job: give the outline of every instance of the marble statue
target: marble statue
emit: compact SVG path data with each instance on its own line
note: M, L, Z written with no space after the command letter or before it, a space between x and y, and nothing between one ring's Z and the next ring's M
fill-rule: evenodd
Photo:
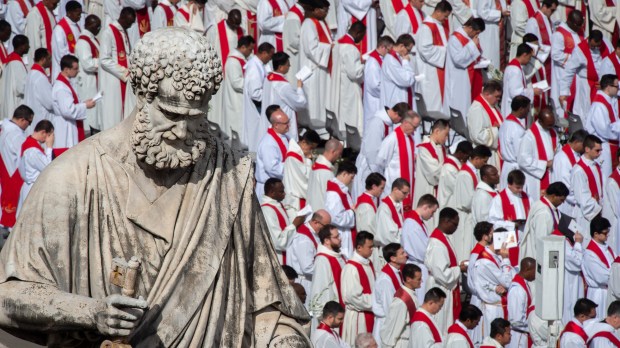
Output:
M87 139L58 158L41 174L26 201L18 221L0 255L0 327L18 336L51 347L98 347L104 340L121 337L133 347L311 347L304 328L310 318L281 271L258 201L253 192L253 166L249 157L242 157L209 133L206 113L208 100L222 81L221 63L202 35L180 28L166 28L146 34L133 50L130 60L130 80L138 100L132 115L114 128ZM135 275L135 296L127 296L110 279L117 259L141 261L140 270Z

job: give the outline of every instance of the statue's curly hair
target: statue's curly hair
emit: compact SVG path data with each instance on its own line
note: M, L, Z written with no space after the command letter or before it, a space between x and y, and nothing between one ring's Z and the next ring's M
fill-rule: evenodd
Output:
M213 94L219 89L222 79L222 68L221 61L214 50L208 43L205 37L191 30L180 28L166 28L147 33L136 45L133 49L130 58L130 81L137 96L144 96L148 103L152 102L158 92L158 85L165 76L173 79L173 87L182 93L187 100L193 100L209 91Z

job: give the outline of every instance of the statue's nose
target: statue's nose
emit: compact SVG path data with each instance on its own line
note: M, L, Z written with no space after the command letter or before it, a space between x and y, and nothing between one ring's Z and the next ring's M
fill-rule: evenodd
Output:
M176 122L175 121L175 125L172 130L172 131L177 138L180 139L185 139L187 132L187 121L185 120L181 120Z

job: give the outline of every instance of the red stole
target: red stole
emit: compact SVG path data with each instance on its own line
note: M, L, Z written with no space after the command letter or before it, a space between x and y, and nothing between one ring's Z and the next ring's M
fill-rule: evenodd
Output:
M95 37L96 46L95 44L90 37L85 35L82 35L78 38L85 41L89 44L91 51L92 57L94 58L98 58L99 56L99 51L97 47L97 46L99 43L97 39Z
M140 37L143 37L143 35L151 30L150 19L150 18L147 5L144 7L135 11L136 13L136 20L138 24L139 33Z
M58 22L58 26L60 26L65 34L66 37L69 50L70 53L75 53L75 46L77 41L75 35L74 35L69 23L68 22L66 17L65 17Z
M303 22L305 16L300 9L297 4L295 5L289 9L289 12L294 13L298 18L300 22Z
M272 209L273 209L276 214L281 232L287 227L287 220L286 218L275 205L267 203L264 203L260 206L264 207L268 207ZM282 251L283 263L285 266L286 264L286 251ZM286 211L282 206L282 208L286 215Z
M612 41L614 44L619 41L618 40L620 36L619 29L620 29L617 22L614 23L614 28L612 32L611 43ZM605 0L606 6L612 8L613 10L616 6L616 3L615 5L614 0Z
M219 37L222 63L222 68L224 68L230 51L229 43L227 33L227 25L225 20L221 20L217 25L218 37ZM237 28L237 34L240 38L243 34L242 28Z
M0 63L5 64L7 63L8 55L6 48L5 48L3 43L0 42Z
M320 21L314 18L310 18L310 20L312 20L315 25L317 32L318 38L320 43L331 45L332 41L329 32L325 32L324 28ZM331 75L332 65L332 54L331 52L329 57L328 64L328 71ZM325 26L328 26L325 24L324 22Z
M563 36L564 42L564 53L571 54L576 46L572 33L560 26L555 30L558 32Z
M286 82L288 83L288 80L283 76L277 73L272 73L274 72L267 74L267 80L271 81Z
M592 102L596 95L597 91L595 84L599 82L599 77L594 64L591 51L587 40L583 40L578 46L584 55L587 62L586 66L586 70L587 82L590 87L590 101Z
M487 252L485 248L482 248L479 253L478 259L485 259L491 261L497 268L501 268L494 256ZM508 319L508 310L507 293L504 293L506 294L500 296L504 319Z
M415 303L413 299L409 293L401 287L399 288L398 288L394 295L394 298L399 298L406 305L409 316L409 322L407 323L412 324L414 321L414 317L417 310Z
M382 199L382 202L386 204L389 208L391 213L392 220L395 222L399 229L402 228L402 225L399 214L397 211L395 206L392 200L389 196L389 195Z
M523 70L521 65L516 58L514 58L509 62L508 66L513 66L518 68L520 72L522 78L522 82L523 88L527 88L527 84Z
M0 215L0 224L6 227L14 227L16 220L16 211L19 199L20 191L23 184L23 180L17 168L14 173L10 175L4 163L4 159L0 156L0 207L2 211Z
M435 160L439 161L439 158L437 152L435 148L431 142L428 142L420 144L417 146L427 150ZM446 151L444 147L442 145L442 150L443 156L445 159L446 155Z
M620 187L620 173L618 169L616 167L612 173L609 178L615 181L618 186Z
M319 163L315 162L312 167L312 170L326 170L331 171L331 168L330 168L326 165Z
M502 123L502 118L498 111L494 107L490 106L488 102L483 98L481 94L479 94L474 100L479 102L483 107L486 112L492 127L499 127Z
M542 44L550 46L551 42L547 28L546 22L544 21L543 14L540 12L536 12L535 16L534 17L537 22L539 28L540 36L542 43ZM569 33L570 38L572 39L572 35Z
M357 199L356 205L356 209L362 204L370 204L375 212L376 213L377 208L375 203L371 195L366 193L362 193Z
M442 342L440 333L439 332L437 328L432 321L425 313L420 311L416 311L413 317L412 323L415 322L422 322L426 324L429 328L433 336L435 343L440 343ZM411 337L412 340L415 337Z
M381 66L382 68L383 59L379 53L375 50L369 54L369 58L370 57L374 58L377 62L380 68Z
M382 269L381 271L389 276L390 279L395 290L399 290L401 286L401 284L399 280L400 274L398 277L396 274L389 263L387 263Z
M415 16L414 9L409 3L404 9L409 18L411 25L413 34L416 34L419 28L419 23L417 17ZM420 10L417 10L419 15L422 20L424 19L423 12L422 14Z
M44 26L46 42L46 46L51 56L52 44L51 45L53 26L49 14L49 10L44 6L42 2L39 2L35 7L39 12ZM56 24L54 19L54 25ZM53 19L53 14L52 17Z
M43 67L38 64L34 63L31 68L31 71L37 71L41 73L49 80L50 77L47 74L47 73Z
M595 200L599 201L601 197L602 185L603 184L602 177L602 173L599 165L594 160L593 162L598 172L599 182L601 186L601 190L599 190L599 187L594 176L594 174L590 166L586 165L582 158L576 164L581 167L587 176L589 189L592 195Z
M591 240L588 244L587 248L585 249L592 251L608 269L610 268L610 264L598 243L593 240ZM611 248L611 247L608 246L608 251L612 257L612 259L615 259L615 256Z
M334 336L339 342L340 339L334 331L326 324L322 322L321 321L317 329L318 330L322 330L327 332Z
M23 14L23 15L24 20L27 16L30 10L25 1L26 0L17 0L17 2ZM31 7L33 6L33 3L29 0Z
M606 331L600 331L592 336L592 337L588 343L588 347L592 347L592 340L596 338L604 338L613 343L615 347L620 347L620 341L612 332Z
M449 267L458 267L456 255L445 235L441 230L435 229L432 233L430 237L435 239L441 242L446 248L448 252L450 263ZM459 316L461 309L459 282L457 281L456 287L452 290L453 310L453 320L457 320Z
M318 243L317 243L313 233L307 226L306 224L301 224L297 229L297 233L301 234L307 237L311 241L314 246L315 250L318 248Z
M28 136L22 145L21 150L20 156L23 156L24 152L29 149L31 148L35 148L42 152L43 153L45 153L44 149L41 146L38 141L33 138L31 137L33 136Z
M453 166L458 170L460 170L462 166L461 166L454 161L454 160L447 156L444 159L444 164L452 165Z
M344 36L340 38L337 42L340 44L345 44L356 45L353 39L350 35L346 34Z
M482 90L483 86L483 80L482 73L481 69L475 69L474 67L477 61L473 61L467 68L468 75L471 88L471 96L470 96L472 100L477 97ZM464 47L469 43L470 39L464 35L457 31L456 30L453 34L460 43ZM478 49L481 53L483 51L478 44Z
M410 218L420 225L424 233L428 236L428 235L425 224L424 223L419 215L415 210L412 210L406 214L406 218Z
M190 19L190 15L189 12L187 12L184 8L180 8L178 11L185 19L188 23Z
M407 92L408 96L407 97L407 101L409 105L413 105L413 92L411 87L407 87ZM399 55L393 50L392 50L388 53L392 56L402 65L402 61Z
M524 127L520 120L515 116L513 114L509 114L506 119L506 121L510 121L514 122L520 126L520 127L524 129Z
M110 24L109 26L114 37L117 54L117 63L124 68L128 68L127 54L126 49L121 31L114 25ZM124 106L125 98L127 83L119 80L121 91L121 109L124 114ZM127 40L129 42L128 37Z
M525 6L527 11L528 19L534 17L534 16L536 12L536 8L535 10L530 0L524 0L523 2Z
M402 0L391 0L392 5L394 10L394 13L397 14L403 9L406 8L403 4Z
M469 165L465 164L461 167L462 172L463 171L466 171L471 177L473 181L473 185L474 191L478 185L478 179L475 172L471 169Z
M267 132L270 136L274 139L278 146L280 151L282 160L286 159L287 148L283 141L280 137L273 129L274 128L269 128Z
M24 69L28 70L23 62L21 55L20 57L16 52L12 52L8 55L6 63L7 64L14 61L18 61L23 64Z
M516 210L514 206L511 202L508 196L507 192L507 188L500 192L500 197L502 206L502 210L504 215L504 220L508 221L512 221L516 220ZM525 216L527 217L529 213L530 207L530 203L527 194L523 191L521 195L521 200L524 208Z
M334 283L337 289L338 301L343 307L345 307L341 293L341 277L342 267L336 257L325 253L317 253L316 257L322 256L326 258L329 262L332 273L334 279Z
M78 105L79 101L77 94L70 83L63 74L59 74L56 80L66 85L70 90L72 94L73 98L73 103ZM77 134L78 142L80 142L85 139L85 134L84 129L83 120L76 120Z
M362 56L368 52L368 36L365 32L363 39L359 42L361 43L355 44L355 45ZM363 15L365 16L360 20L359 20L354 16L352 16L351 20L351 24L360 21L367 27L368 26L367 19L367 15ZM345 36L347 36L346 33Z
M564 152L569 161L571 165L571 167L575 165L577 163L577 159L572 149L569 144L565 144L561 149L562 152Z
M526 320L529 315L535 308L535 307L532 303L532 298L531 293L526 281L523 277L518 274L516 274L513 279L512 281L517 284L523 288L526 294L526 304L527 308L526 313ZM528 347L532 347L532 342L531 337L528 333Z
M592 102L597 102L603 104L608 112L608 116L610 124L614 123L614 122L618 121L618 118L614 112L612 106L603 95L597 93L594 98ZM616 159L616 155L618 148L618 144L619 146L618 140L608 140L612 162L612 167L615 168L618 164Z
M283 15L283 12L277 0L267 0L270 5L272 9L272 16L274 17L278 17ZM282 34L281 32L279 33L275 33L274 35L276 39L276 45L275 43L276 52L279 52L283 51L283 43Z
M304 160L302 156L297 153L290 151L286 153L286 156L285 161L289 159L287 158L293 158L297 160L302 163L304 163Z
M534 137L536 144L538 155L539 160L547 162L546 161L550 160L547 156L547 154L541 134L540 129L538 129L542 126L535 122L530 129ZM549 171L548 169L545 169L545 173L541 179L540 186L540 190L546 190L550 184ZM553 129L549 129L550 134L552 143L552 152L554 152L556 148L557 144L557 137L555 132Z
M345 210L352 210L351 206L349 202L350 195L343 192L338 184L330 180L331 181L327 181L327 186L326 191L329 192L329 191L334 192L339 196L342 204ZM351 230L351 237L354 244L356 239L357 234L357 230L354 226Z
M166 24L169 28L170 27L174 25L174 14L170 6L160 3L157 5L160 6L163 10L165 14L166 18Z
M431 31L432 35L433 43L434 46L439 46L443 47L444 45L442 37L438 27L435 23L427 22L422 22L428 26ZM439 86L441 95L442 104L444 99L445 85L445 66L441 68L436 67L437 74L439 82ZM444 27L446 38L447 38L450 32L445 30L446 29L445 24Z
M400 176L408 181L412 189L415 185L414 170L414 155L415 147L413 139L410 135L406 136L403 131L401 126L394 130L396 137L398 146L400 167ZM412 192L403 199L403 212L406 212L412 209ZM407 149L407 143L408 141L411 151L411 155ZM411 165L411 171L410 168L410 163Z
M560 340L561 339L563 334L567 332L573 333L578 335L579 336L583 339L584 344L588 341L588 337L584 329L580 326L571 320L565 327L560 336Z
M359 275L360 280L360 284L362 287L362 294L372 294L372 290L368 276L362 264L356 261L350 260L346 263L355 267ZM367 332L372 333L374 325L374 313L371 311L363 311ZM371 271L372 269L372 263L370 263ZM374 275L374 269L373 272Z
M465 330L458 323L454 323L453 325L448 328L448 334L457 334L462 336L466 338L467 341L470 348L474 348L475 347L470 337Z

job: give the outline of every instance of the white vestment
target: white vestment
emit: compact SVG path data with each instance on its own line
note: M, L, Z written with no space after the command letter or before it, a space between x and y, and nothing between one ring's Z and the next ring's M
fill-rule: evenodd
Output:
M559 101L561 81L565 79L566 75L567 62L571 55L573 55L566 50L566 45L563 34L557 30L556 30L551 37L551 49L552 69L552 74L550 86L551 86L551 96L554 102L556 109L556 113L559 115L564 115L564 110ZM566 23L561 23L559 27L568 32L571 36L575 47L581 40L580 35L570 29ZM559 8L556 13L561 11Z
M611 39L614 30L618 25L616 14L616 6L607 6L607 0L590 0L588 3L588 17L593 23L592 30L600 30L606 38ZM617 1L612 1L612 3L617 4Z
M222 104L221 109L224 113L220 126L221 130L231 137L234 131L240 138L243 126L243 118L245 114L247 106L248 110L250 106L246 105L245 73L249 67L250 62L246 60L242 53L235 49L231 49L225 69L225 78L222 84L221 92L222 94ZM263 133L257 134L257 142L265 134L266 128ZM253 103L254 113L259 114ZM262 88L262 78L258 82ZM250 151L258 151L256 147ZM254 55L252 59L259 60Z
M79 61L79 66L80 70L75 80L75 88L80 100L87 100L94 97L98 92L98 80L99 58L93 56L90 44L84 39L78 39L75 49L75 54ZM84 126L87 131L91 127L101 130L101 126L98 122L97 115L98 110L101 106L100 102L95 107L87 110L87 117ZM81 36L88 36L99 52L99 44L93 34L88 30L83 30Z
M68 40L67 35L61 25L57 25L53 30L52 38L51 43L52 41L52 76L53 81L61 71L60 65L60 61L63 56L70 54L75 56L75 52L71 52ZM70 27L73 36L73 40L77 41L80 36L81 32L80 26L67 17L63 18Z
M360 202L360 196L357 198L355 211L356 221L356 229L359 231L366 231L371 233L375 236L376 222L377 213L376 210L377 202L377 198L373 196L367 192L361 194L363 195L367 195L370 200L372 200L374 205L364 202ZM373 260L378 256L374 252L370 259Z
M459 333L449 333L447 337L446 344L447 347L456 348L471 348L469 342L466 337ZM466 333L471 340L471 336L468 329L458 320L455 323L455 325L459 325Z
M611 265L610 271L610 275L608 284L607 301L607 307L613 302L620 299L620 262L614 261Z
M584 255L584 249L581 243L573 243L566 237L564 242L565 248L564 292L563 299L563 306L562 323L567 324L574 314L574 306L577 300L585 296L584 289L584 279L581 271Z
M516 0L510 3L510 24L512 31L510 42L510 50L509 59L516 58L517 46L523 42L523 36L525 35L526 31L525 32L527 22L530 17L529 16L525 2L529 2L530 6L534 11L538 10L537 1L529 0Z
M342 254L347 258L351 257L355 248L355 242L353 239L351 230L355 227L355 212L353 209L353 201L346 186L336 178L329 180L338 185L340 189L347 197L349 209L347 209L339 194L332 191L325 191L325 205L324 209L329 213L332 219L331 223L338 228L341 238L341 246ZM311 205L314 209L318 209L312 205Z
M396 17L396 22L394 26L395 33L394 40L395 40L401 35L405 34L409 34L413 36L416 41L418 36L419 30L425 17L424 12L415 8L407 1L405 8L398 13ZM416 22L418 27L414 30L412 21ZM410 16L409 13L413 13L413 20ZM407 9L411 6L411 10Z
M373 132L369 124L377 112L382 110L384 106L381 102L381 76L382 72L381 68L384 58L377 53L374 57L370 56L365 62L364 67L363 101L363 106L364 112L363 123L364 139L369 131Z
M400 24L398 17L401 9L409 5L409 1L405 0L380 0L379 3L383 20L385 24L385 28L382 35L386 35L391 37L392 39L396 40L400 35L395 28Z
M487 182L480 181L474 193L472 200L472 220L475 226L478 222L487 221L491 222L489 214L490 213L491 205L492 200L497 196L497 190L486 183Z
M600 164L604 183L612 172L612 160L617 154L610 149L610 141L614 143L617 147L620 136L620 119L618 116L618 99L611 97L599 90L597 94L610 104L613 114L610 116L606 105L595 100L591 105L586 120L585 129L591 134L595 135L602 140L602 151L600 157L596 160Z
M285 21L289 8L289 6L285 0L275 0L279 7L279 12L271 6L271 1L267 0L261 0L258 2L257 13L257 21L260 32L260 36L258 41L256 44L257 46L265 42L270 43L277 51L281 51L278 46L282 47L282 34ZM277 38L279 35L279 41Z
M534 202L531 206L528 218L524 228L524 233L520 239L519 244L520 248L519 259L526 257L536 258L536 247L542 243L542 238L551 234L554 228L554 219L559 222L559 214L556 208L544 197L539 200ZM552 208L546 205L545 202L549 204Z
M447 206L457 210L459 217L459 225L455 233L448 237L454 246L456 246L455 250L457 257L457 261L468 260L470 252L474 245L474 239L472 233L474 226L471 214L472 204L472 199L475 192L476 184L468 171L460 170L456 175L453 193L448 201ZM478 183L480 182L479 171L468 161L462 167L468 166L475 174Z
M287 265L291 266L296 271L298 275L296 282L303 286L307 295L305 306L309 308L310 302L312 295L311 291L313 278L315 267L315 257L317 253L317 249L320 242L317 233L319 232L313 230L309 223L304 224L311 233L313 239L312 240L304 234L298 232L293 235L290 243L286 250L287 254Z
M55 137L54 148L69 148L78 144L78 129L75 121L86 119L86 103L74 103L73 93L69 87L63 82L56 80L53 84L52 90L53 108L54 115L52 120L54 127L54 133Z
M446 99L449 107L454 109L460 111L462 116L466 118L472 102L472 86L469 75L468 67L480 58L482 53L477 45L468 36L461 27L455 31L469 40L464 46L455 35L451 35L448 40L447 51L446 72L447 76L446 83Z
M445 86L446 78L445 74L448 36L441 22L437 21L432 16L426 17L417 34L418 41L417 48L418 53L417 60L418 66L420 70L419 73L426 75L419 86L428 111L441 111L448 113L444 105L447 101L445 98ZM434 36L432 26L439 32L441 39L441 44L435 44Z
M300 204L301 199L306 200L308 189L308 181L312 165L312 161L304 155L302 150L298 143L295 140L291 139L288 146L288 153L295 153L303 160L301 161L295 156L288 157L284 162L283 176L282 180L284 185L286 196L285 201L290 205L290 209L286 209L295 213L301 209Z
M325 207L325 195L327 182L334 177L334 165L326 159L323 155L320 155L315 162L328 167L330 169L312 169L309 175L307 197L308 204L316 211Z
M451 162L445 161L440 173L440 177L439 181L437 198L439 203L440 208L446 207L452 196L454 191L454 187L457 173L460 170L461 164L458 159L451 155L447 155L447 159L451 160ZM450 163L455 163L458 167L456 167Z
M358 334L368 332L364 312L368 312L372 313L372 293L363 293L363 289L360 280L360 275L357 268L349 263L347 263L342 270L341 281L342 293L343 301L346 307L342 335L343 340L349 344L353 345ZM361 264L367 277L371 289L374 289L375 277L374 272L369 260L364 258L355 252L354 252L350 260Z
M6 3L6 13L3 18L11 25L11 36L9 40L11 41L14 37L16 35L25 33L26 17L19 2L15 0L11 0ZM30 1L26 0L23 0L23 4L25 5L28 10L28 14L32 9L33 7ZM12 42L9 42L9 43L12 48Z
M393 217L391 209L386 202L381 202L377 210L374 242L378 249L374 249L377 253L374 258L377 268L383 267L384 264L390 260L384 260L381 250L390 243L400 243L401 241L403 216L402 209L402 203L397 203L388 195L385 199L389 199L396 209L396 213L399 225L397 224Z
M23 103L31 108L34 112L34 116L33 121L27 132L31 134L38 122L45 119L51 121L53 117L53 109L52 105L53 101L52 96L52 86L47 75L37 70L33 69L28 73L26 83Z
M527 81L522 66L516 67L518 66L509 65L504 69L503 82L503 90L501 108L502 115L505 117L511 112L511 101L517 96L521 95L527 97L532 101L534 97L534 93L532 88L527 86Z
M268 126L268 122L265 111L268 106L273 105L279 105L282 111L288 116L290 121L289 128L287 135L291 140L298 140L298 136L297 113L307 106L307 100L302 87L295 87L287 81L271 80L268 77L264 82L262 92L261 114L256 116L259 118L252 121L248 118L244 118L244 130L243 135L247 134L246 130L250 129L254 131L261 126L258 126L261 122ZM249 85L250 81L247 79L250 77L249 70L246 74L246 80ZM285 76L274 72L273 74L279 75L281 79L285 79Z
M505 215L502 202L500 195L498 195L491 200L489 207L489 211L488 222L493 223L495 229L504 228L510 231L515 229L515 225L514 221L508 221L504 219ZM504 190L515 212L515 220L526 220L527 218L523 201L523 196L514 194L509 188L504 189ZM531 202L528 197L529 204L531 207ZM523 234L521 230L519 234Z
M425 194L437 195L437 187L439 183L440 174L444 163L445 149L442 144L435 144L431 139L428 143L434 150L435 157L426 146L418 145L417 160L415 170L415 175L416 179L413 191L414 192L413 207L417 207L418 200Z
M315 329L312 336L312 343L314 348L349 348L350 346L339 337L338 332L332 329L331 332L321 329L322 330Z
M435 339L430 327L425 323L421 321L416 321L411 326L410 330L411 338L408 344L407 348L442 348L445 346L441 343L436 343ZM431 323L439 333L439 334L443 343L444 337L443 333L448 329L442 329L440 320L440 316L447 304L449 297L445 300L443 309L437 314L433 315L421 308L417 310L428 317Z
M569 154L572 153L576 162L579 161L581 155L575 151L567 144L554 156L552 172L551 182L560 182L564 183L570 192L564 203L559 206L558 208L561 213L569 216L574 217L575 212L573 211L575 206L575 199L571 187L571 174L573 166L574 166L568 156L564 151L564 147L568 147L566 150ZM590 232L584 232L585 235Z
M329 34L329 30L324 22L318 24L325 35L328 42L320 42L319 34L317 30L317 26L312 19L307 19L302 23L300 37L300 46L301 48L299 58L300 67L307 67L312 70L312 74L304 83L303 88L308 101L308 108L303 113L309 121L322 124L326 121L326 111L325 107L328 97L327 92L330 81L330 77L328 69L329 63L331 59L331 40Z
M290 68L286 77L292 83L296 83L295 74L299 71L301 67L299 62L300 40L301 25L304 19L304 10L298 3L293 6L301 13L301 17L294 11L292 9L286 15L283 27L282 39L283 41L284 52L289 55Z
M547 171L550 177L552 174L552 170L547 168L547 162L552 161L556 150L553 146L552 138L550 132L542 127L539 122L535 122L531 127L538 127L546 155L547 160L540 160L535 138L531 129L526 131L521 141L517 158L519 169L523 171L526 177L526 181L525 190L530 198L534 200L538 199L541 194L541 180Z
M353 21L361 21L365 22L366 28L366 33L363 39L365 43L366 50L359 53L365 54L374 50L377 44L377 36L376 11L371 0L339 0L337 8L330 8L330 12L333 10L337 10L337 18L338 26L336 36L336 38L340 38L346 34Z
M266 133L262 138L258 146L256 158L256 167L255 172L257 197L261 197L264 193L264 185L269 178L273 178L282 179L284 171L284 164L286 152L283 154L278 143L270 133ZM285 135L278 133L274 131L287 148L288 144L288 140Z
M393 302L395 293L402 285L400 270L390 265L386 267L391 267L398 281L399 287L395 288L391 278L388 274L382 271L377 274L372 294L372 311L375 316L373 331L373 335L377 342L381 342L380 333L385 326L386 318L389 312L391 303Z
M99 109L99 121L101 125L101 130L105 130L111 128L120 122L133 111L135 104L135 97L128 79L129 75L129 70L119 64L118 49L111 27L107 26L103 30L101 35L98 77L100 90L105 91L105 101ZM129 59L130 51L129 40L125 31L118 22L113 22L110 26L115 26L122 36L125 53L125 59ZM120 87L122 82L126 83L124 98Z
M191 9L187 3L181 7L176 11L174 18L174 27L182 27L186 28L191 29L200 33L204 33L205 29L203 16L203 12L197 9L196 4L192 4ZM183 13L187 13L189 15L187 19ZM217 50L217 46L214 45L213 48ZM236 45L231 47L235 49Z
M267 67L258 57L254 55L247 62L245 69L245 78L242 82L239 91L242 97L239 101L243 112L238 114L230 113L232 107L225 98L222 106L222 110L226 110L228 116L222 121L225 124L230 124L233 131L237 132L243 144L247 145L251 152L256 151L260 139L267 131L267 129L271 126L264 110L269 106L273 104L280 105L282 109L291 121L291 128L293 125L294 115L291 115L290 109L284 111L284 106L271 100L265 100L263 104L265 79L268 72Z
M610 273L610 267L614 260L614 255L608 251L608 244L600 244L592 240L588 243L596 243L593 245L589 245L584 252L584 257L582 266L582 270L588 286L586 297L599 305L596 310L596 318L602 320L606 317L607 299L607 295ZM606 263L603 262L595 252L591 250L598 248L605 258Z
M608 243L617 254L620 249L620 238L617 233L620 211L618 211L618 205L620 201L620 183L610 177L605 181L604 179L604 191L602 207L602 216L608 219L611 225L608 239ZM620 170L616 167L613 171L617 171L620 175Z
M391 191L391 185L395 179L401 178L401 165L405 165L400 162L400 149L398 143L396 132L392 132L382 142L378 153L376 162L378 171L383 174L386 179L386 183L384 191L384 196L388 195ZM411 178L405 178L410 184L415 173L414 168L414 152L415 150L411 145L415 146L415 142L411 141L407 141L407 137L412 138L412 136L405 136L405 141L407 152L409 171Z
M587 116L591 105L590 94L591 89L588 83L587 76L587 60L584 54L577 44L565 67L565 73L563 78L560 82L560 96L571 96L570 86L573 79L576 75L576 90L573 108L573 113L580 116L584 125L587 124ZM599 78L601 77L600 71L602 58L599 52L593 52L590 48L590 53Z
M360 53L357 46L353 44L341 42L348 39L353 43L353 39L349 34L345 34L346 36L335 45L332 51L333 64L326 107L328 111L335 114L340 132L345 135L346 129L345 124L355 128L362 134L363 132L363 114L362 91L362 84L364 80L364 66L361 61Z
M422 270L422 280L421 287L416 292L418 302L423 303L425 293L427 288L426 285L429 273L424 260L430 234L426 228L424 222L420 223L411 217L407 217L404 221L401 236L401 244L407 254L408 258L407 263L411 263L417 265Z
M526 131L524 124L525 120L521 119L517 119L517 123L512 119L506 119L499 128L498 141L501 146L501 155L503 162L500 174L500 181L499 188L504 189L507 185L507 177L510 172L515 169L519 169L518 163L517 161L519 149L522 139Z
M26 18L26 25L23 33L28 37L29 41L28 61L31 65L34 61L34 52L39 48L43 47L48 49L48 51L52 48L47 46L45 27L41 13L38 9L33 8L28 14ZM56 19L51 11L43 6L45 9L50 22L51 30L53 29L56 24Z
M445 332L449 326L453 323L456 318L453 318L453 295L452 291L459 285L459 281L461 277L461 271L459 266L450 267L449 251L443 243L435 238L430 238L427 246L424 262L430 272L426 286L427 291L434 287L438 287L445 292L447 296L443 306L439 312L434 317L435 321L440 332ZM448 242L454 251L454 243L451 243L448 237ZM412 330L412 336L415 336L415 330Z
M499 147L498 138L499 127L498 126L502 124L502 117L494 105L490 105L484 98L481 98L486 105L494 114L494 116L489 115L483 105L479 100L475 100L472 102L466 118L470 138L473 146L485 145L491 150L492 155L488 160L487 164L494 165L499 171L500 167L499 155L497 152ZM493 117L493 121L491 121L491 117Z
M52 157L52 148L46 148L43 152L37 148L32 147L27 149L26 149L20 157L18 167L20 175L24 181L20 191L18 207L17 208L17 216L19 216L20 210L32 186L45 167L51 163Z
M380 332L380 341L381 347L388 348L407 348L411 336L410 315L408 308L405 302L398 297L395 297L389 306L389 308ZM415 290L410 289L403 285L402 288L413 300L415 307L418 308L419 304L418 297Z
M496 69L500 69L500 40L506 36L500 37L500 23L503 19L500 12L506 10L506 4L504 0L500 0L502 9L496 9L496 2L493 0L476 0L472 6L476 11L477 17L482 18L485 22L485 29L479 36L481 46L484 53L485 57L489 59L491 63Z
M168 20L166 15L166 11L164 10L164 6L170 10L172 14L172 19L174 22L174 17L177 11L177 7L172 5L168 0L160 0L157 5L153 11L153 15L151 19L151 31L154 31L158 29L168 27Z
M589 160L582 155L581 160L589 167L593 174L598 192L601 197L597 199L593 197L594 193L590 189L588 177L583 169L578 165L574 166L571 173L571 187L575 200L575 218L580 230L584 236L584 245L590 240L590 223L602 210L601 206L603 193L603 184L600 180L594 161Z
M23 103L28 71L22 61L14 60L7 63L4 67L0 81L0 94L1 98L0 105L0 119L8 118L8 119L12 118L15 109Z
M522 287L519 283L513 281L508 290L508 320L510 321L512 330L512 339L506 348L528 348L528 334L522 332L529 332L528 319L528 296L531 301L530 305L534 306L534 299L532 295L527 281L523 279L525 282L527 290Z
M392 107L398 103L403 102L409 102L409 95L413 90L415 82L415 72L409 60L405 60L395 52L391 52L385 56L382 64L381 87L381 104L385 106Z
M606 331L611 333L616 339L620 339L616 333L616 330L609 324L605 322L601 322L598 320L590 320L585 323L584 327L585 331L589 338L588 343L588 348L617 348L617 345L610 341L606 338L602 337L592 338L595 334L602 331Z
M2 120L0 131L0 159L10 177L16 179L16 172L18 169L22 145L26 138L25 132L9 118ZM10 208L16 209L19 201L18 198L13 202L5 197L4 198L0 189L0 198L2 198L2 209L0 209L0 219L4 211L11 214L9 210Z
M336 258L342 270L345 263L340 253L334 251L320 244L317 249L317 255L314 261L314 272L312 280L310 295L308 295L310 299L310 306L309 311L313 318L313 327L316 327L322 315L323 308L326 303L330 301L341 302L340 296L329 260L323 254Z
M560 347L581 348L586 348L586 343L581 336L575 333L571 332L565 332L561 335L560 342ZM571 321L583 329L583 324L575 318L569 317L567 321Z
M291 242L296 233L296 227L292 223L287 214L286 211L281 203L265 195L263 195L261 199L261 209L268 227L273 245L279 260L283 265L283 254L291 244ZM284 218L286 224L284 228L281 227L278 216L279 215ZM277 213L273 207L277 208Z

